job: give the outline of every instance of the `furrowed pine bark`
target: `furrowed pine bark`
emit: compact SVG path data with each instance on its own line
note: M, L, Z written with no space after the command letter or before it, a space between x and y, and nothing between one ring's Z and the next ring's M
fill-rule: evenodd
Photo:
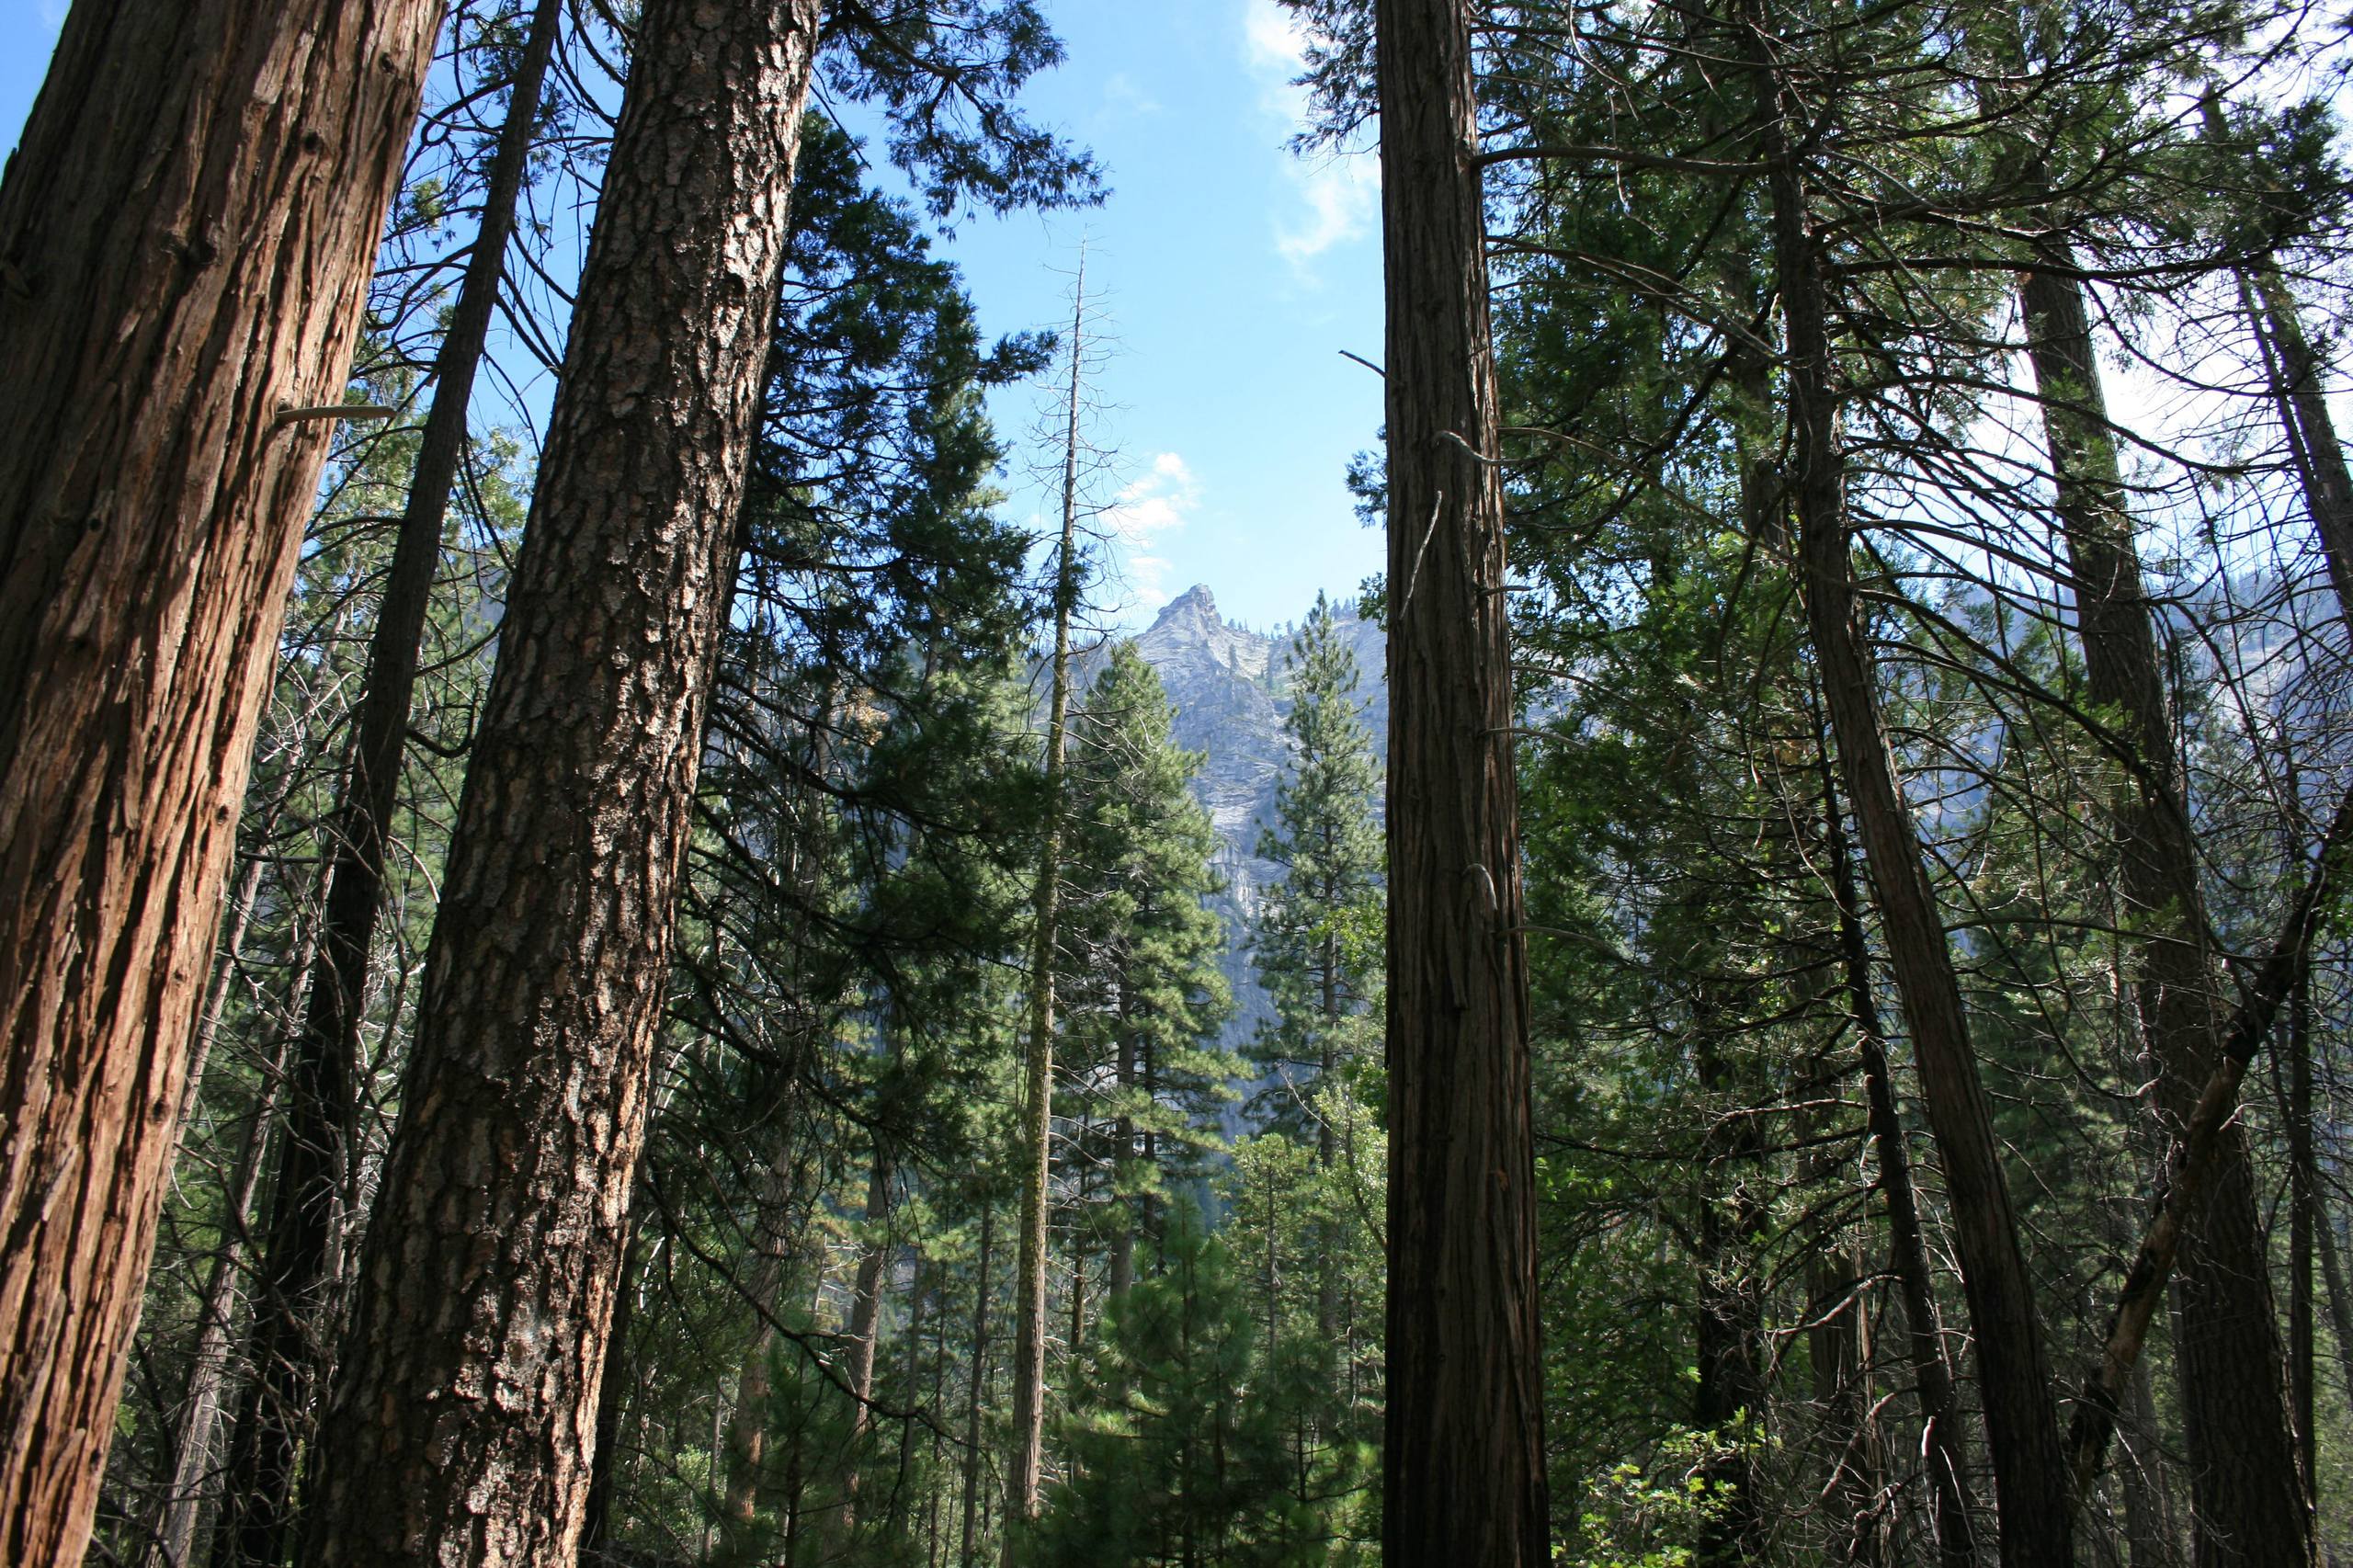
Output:
M1083 256L1071 326L1061 528L1052 598L1054 630L1044 766L1045 822L1034 894L1030 1011L1020 1136L1021 1183L1016 1285L1013 1437L1007 1481L1007 1526L1003 1543L1004 1562L1013 1568L1020 1525L1035 1518L1039 1511L1043 1448L1048 1207L1053 1084L1057 922L1060 893L1066 735L1071 679L1070 628L1078 588L1075 540L1085 310Z
M1517 810L1504 510L1474 87L1472 14L1463 0L1380 0L1375 11L1382 185L1389 507L1388 1007L1391 1162L1382 1555L1393 1568L1537 1568L1550 1560L1535 1244L1528 986Z
M347 1179L346 1141L353 1128L366 990L420 652L450 491L465 445L471 392L502 283L504 263L561 16L562 0L539 0L509 92L509 102L483 192L477 233L434 371L435 387L370 642L365 686L356 709L354 757L328 830L327 898L318 957L305 981L308 1003L295 1051L286 1127L280 1142L250 1335L255 1379L246 1389L229 1448L223 1510L214 1539L214 1568L273 1568L284 1555L296 1461L329 1352L335 1284L329 1263Z
M2073 1530L2052 1385L2022 1248L1950 949L1881 720L1852 579L1825 279L1792 146L1790 119L1802 114L1772 62L1777 40L1761 0L1749 0L1749 45L1769 175L1775 268L1785 328L1791 440L1790 474L1807 619L1831 728L1920 1075L1922 1097L1941 1157L1976 1346L1981 1396L1996 1485L2004 1568L2071 1568Z
M819 22L817 0L654 0L645 8L573 318L566 357L452 840L395 1134L357 1275L352 1324L305 1474L304 1562L314 1568L354 1563L568 1563L581 1529L603 1364L646 1107L710 673L736 562L736 530L783 262L788 206Z
M372 256L426 73L440 11L436 0L146 0L74 6L0 190L0 1561L77 1562L89 1533L128 1346L138 1314L246 771L299 543L334 422L280 416L340 400Z
M2130 776L2109 801L2120 915L2138 939L2135 989L2155 1069L2154 1108L2168 1138L2184 1139L2221 1053L2222 979L2211 945L2184 778L2158 659L2155 634L2073 248L2055 235L2040 241L2021 285L2022 302L2055 492L2053 508L2067 551L2088 696L2109 717ZM2313 1547L2309 1507L2301 1486L2255 1180L2237 1122L2216 1128L2204 1202L2175 1261L2175 1340L2190 1478L2195 1559L2201 1568L2310 1562Z

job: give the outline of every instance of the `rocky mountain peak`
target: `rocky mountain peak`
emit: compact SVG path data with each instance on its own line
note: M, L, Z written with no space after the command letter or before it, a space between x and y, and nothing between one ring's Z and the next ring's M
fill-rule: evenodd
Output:
M1162 608L1151 627L1136 639L1138 649L1167 681L1171 666L1228 672L1245 680L1262 681L1269 672L1274 639L1226 622L1218 611L1213 595L1206 585L1197 585Z
M1213 903L1228 926L1229 944L1223 965L1240 1007L1227 1038L1235 1043L1247 1039L1269 1009L1246 957L1247 932L1263 889L1279 869L1256 856L1260 833L1272 821L1274 798L1288 755L1281 724L1290 699L1283 662L1289 640L1226 622L1209 586L1197 585L1169 602L1134 642L1138 651L1158 674L1174 709L1173 739L1203 756L1193 791L1211 816L1221 841L1217 865L1227 890ZM1385 752L1386 703L1383 635L1347 607L1337 616L1339 629L1355 651L1359 671L1358 697L1378 753Z

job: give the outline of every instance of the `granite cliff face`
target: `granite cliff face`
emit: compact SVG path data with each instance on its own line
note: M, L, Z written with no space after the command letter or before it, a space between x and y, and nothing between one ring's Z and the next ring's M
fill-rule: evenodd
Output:
M1135 647L1159 675L1175 709L1174 737L1180 745L1205 755L1193 790L1210 812L1219 835L1218 869L1227 890L1214 902L1230 935L1222 966L1236 998L1237 1011L1224 1036L1227 1044L1248 1040L1269 1008L1253 973L1245 943L1261 893L1279 870L1255 854L1261 831L1273 821L1275 798L1287 751L1281 723L1290 704L1290 681L1284 667L1290 632L1262 633L1224 621L1208 587L1197 585L1165 607L1150 628L1134 639ZM1380 629L1357 618L1352 603L1343 608L1337 624L1356 654L1359 676L1358 693L1378 756L1386 756L1385 642Z

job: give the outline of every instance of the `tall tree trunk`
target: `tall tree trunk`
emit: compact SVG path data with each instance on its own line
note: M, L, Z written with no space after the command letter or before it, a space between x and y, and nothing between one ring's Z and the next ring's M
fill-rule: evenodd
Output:
M759 1544L753 1530L760 1497L767 1426L771 1358L779 1339L775 1323L790 1273L790 1209L796 1184L795 1151L790 1137L779 1138L754 1198L756 1210L749 1240L749 1274L738 1289L754 1315L751 1336L742 1357L722 1442L724 1490L718 1521L727 1562L741 1563L756 1562Z
M1824 277L1788 120L1799 111L1772 64L1770 20L1760 0L1748 0L1748 48L1758 87L1763 151L1769 164L1775 272L1784 317L1793 448L1790 472L1807 617L1828 714L1920 1074L1923 1100L1942 1159L1977 1349L1979 1381L1995 1478L2005 1568L2070 1568L2073 1531L2052 1380L2033 1303L2033 1292L1946 933L1879 720L1874 681L1854 601Z
M2353 791L2341 799L2279 936L2220 1037L2221 1050L2194 1106L2167 1149L2152 1215L2118 1293L2097 1369L2079 1397L2070 1433L2071 1462L2077 1494L2087 1494L2097 1474L2155 1309L2208 1187L2222 1166L2227 1134L2237 1123L2239 1090L2248 1065L2271 1031L2294 983L2316 921L2330 903L2343 856L2353 844ZM2279 1381L2276 1365L2269 1380L2276 1399Z
M173 1469L161 1516L145 1558L147 1568L185 1568L190 1563L200 1517L214 1483L213 1462L219 1422L235 1374L233 1350L241 1277L245 1273L246 1225L262 1182L291 1028L280 1027L264 1065L246 1139L223 1199L223 1235L200 1298L198 1337L191 1351L188 1389L173 1439ZM207 1029L217 1027L218 1006L208 1016ZM224 972L219 989L225 992L228 978Z
M735 565L736 528L784 258L787 207L819 23L817 0L728 6L654 0L644 7L536 488L450 849L402 1109L364 1251L347 1347L306 1474L306 1563L568 1561L582 1526L593 1425L652 1071L712 663Z
M2342 615L2353 621L2353 476L2326 406L2320 363L2304 333L2294 297L2275 266L2266 261L2251 268L2244 282L2249 313L2256 326L2276 405L2288 436L2296 470Z
M899 1424L895 1478L888 1517L891 1539L904 1541L909 1517L909 1485L914 1443L914 1414L922 1375L922 1333L926 1325L927 1263L918 1249L913 1259L909 1296L904 1380L906 1400Z
M437 0L203 0L129 6L85 0L65 19L47 76L0 185L0 379L12 410L0 468L0 1561L78 1562L88 1537L177 1127L176 1117L249 762L301 533L333 425L307 412L341 398L375 246L439 21Z
M1697 1079L1712 1119L1703 1142L1698 1222L1695 1427L1715 1433L1719 1443L1699 1471L1717 1502L1700 1527L1691 1557L1696 1568L1735 1568L1757 1561L1763 1520L1755 1461L1766 1388L1759 1356L1763 1328L1763 1302L1747 1239L1756 1234L1765 1217L1751 1185L1760 1155L1759 1121L1747 1106L1723 1107L1745 1083L1725 1061L1714 1034L1720 1021L1704 1001L1697 1006Z
M1388 978L1391 1158L1383 1559L1400 1568L1451 1562L1534 1568L1550 1561L1535 1241L1528 988L1517 812L1505 531L1474 85L1473 17L1465 0L1381 0L1375 6L1385 276L1389 586Z
M1336 935L1327 930L1322 941L1320 1015L1322 1018L1317 1087L1324 1092L1316 1109L1317 1136L1316 1152L1318 1172L1328 1184L1339 1152L1329 1097L1337 1063L1337 1041L1343 1013L1339 992L1339 953ZM1339 1343L1339 1303L1343 1247L1338 1225L1329 1216L1319 1218L1315 1225L1317 1254L1317 1324L1320 1345L1330 1346ZM1324 890L1326 909L1337 909L1341 890L1328 885Z
M1822 776L1826 858L1838 915L1843 977L1863 1066L1870 1137L1878 1168L1877 1183L1889 1221L1891 1260L1905 1317L1912 1370L1923 1424L1921 1449L1931 1494L1939 1562L1947 1568L1969 1568L1975 1560L1975 1531L1961 1423L1937 1312L1931 1269L1907 1142L1889 1064L1851 855L1827 737L1817 733L1817 758Z
M426 423L371 640L351 767L326 834L330 858L322 944L306 981L308 1006L294 1056L288 1118L273 1186L248 1356L257 1374L246 1390L228 1456L226 1498L211 1559L216 1568L270 1568L283 1558L296 1460L332 1346L335 1235L349 1183L349 1144L357 1131L356 1082L369 966L420 652L451 485L466 442L471 389L484 348L561 15L562 0L539 0L511 87L469 262L435 365L435 399Z
M2272 257L2266 254L2237 269L2241 300L2265 369L2267 382L2343 617L2353 622L2353 476L2326 406L2322 368L2304 332L2296 302ZM2201 105L2208 141L2227 147L2231 137L2220 97L2210 90Z
M2127 1515L2128 1568L2178 1568L2180 1538L2160 1442L2161 1431L2149 1368L2143 1360L2135 1366L2123 1421L2133 1450L2125 1457L2122 1487Z
M1830 1478L1823 1496L1836 1501L1831 1518L1834 1542L1843 1531L1839 1559L1853 1565L1876 1565L1888 1560L1880 1506L1881 1483L1880 1444L1868 1381L1870 1358L1870 1328L1862 1280L1850 1250L1835 1235L1815 1250L1809 1270L1809 1345L1814 1403L1822 1416Z
M976 1540L983 1456L981 1440L983 1395L986 1383L990 1275L994 1240L995 1205L983 1196L976 1285L961 1484L961 1543L958 1560L962 1568L976 1568Z
M1112 1122L1114 1201L1116 1217L1107 1267L1107 1297L1113 1305L1124 1299L1134 1279L1133 1257L1136 1225L1132 1199L1127 1189L1134 1179L1135 1152L1134 1123L1126 1108L1138 1082L1138 1054L1134 1039L1128 1027L1126 990L1120 986L1116 1074L1121 1109Z
M2336 1247L2335 1224L2325 1202L2318 1210L2314 1233L2321 1277L2330 1315L2331 1338L2336 1347L2343 1387L2353 1392L2353 1292L2349 1292Z
M2068 553L2089 698L2116 719L2122 756L2132 776L2109 804L2117 841L2119 902L2140 943L2136 992L2157 1069L2154 1099L2168 1137L2180 1139L2216 1062L2222 1008L2184 782L2156 652L2156 642L2074 253L2064 240L2044 238L2021 287L2029 342L2055 486L2054 509ZM2202 1214L2193 1221L2174 1271L2175 1335L2190 1477L2196 1560L2201 1568L2308 1562L2313 1550L2309 1508L2297 1477L2295 1437L2281 1382L2282 1360L2254 1181L2236 1122L2220 1128Z
M2281 1095L2289 1147L2290 1194L2289 1367L2290 1406L2296 1434L2300 1473L2306 1494L2317 1505L2317 1437L2314 1408L2316 1358L2314 1274L2316 1221L2319 1205L2318 1174L2313 1143L2313 1068L2311 1040L2310 954L2304 955L2289 1004L2287 1080Z
M582 1540L581 1561L593 1564L604 1554L613 1537L619 1436L635 1380L628 1375L632 1369L624 1361L620 1375L605 1377L599 1392ZM621 1268L608 1335L609 1352L625 1356L636 1310L637 1279L641 1269L641 1215L633 1209L629 1220Z
M1020 1140L1022 1168L1015 1327L1013 1448L1007 1481L1007 1527L1003 1549L1007 1568L1013 1563L1019 1524L1035 1518L1039 1506L1043 1440L1048 1216L1056 1004L1054 983L1063 830L1065 734L1071 683L1070 628L1078 585L1075 539L1085 314L1084 264L1082 257L1071 327L1061 528L1052 598L1054 631L1044 770L1045 822L1034 896L1030 1012Z
M845 1534L856 1522L860 1480L859 1449L871 1426L870 1401L873 1393L881 1301L891 1249L882 1233L889 1221L891 1200L891 1168L880 1144L873 1150L864 1220L870 1236L861 1253L853 1285L852 1310L847 1327L849 1353L847 1381L854 1396L849 1441L846 1449L839 1524Z

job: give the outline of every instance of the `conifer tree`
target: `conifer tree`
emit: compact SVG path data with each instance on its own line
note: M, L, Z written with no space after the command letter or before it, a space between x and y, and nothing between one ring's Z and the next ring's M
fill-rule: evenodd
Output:
M1217 1237L1207 1233L1192 1203L1180 1200L1169 1212L1159 1274L1139 1283L1110 1311L1104 1346L1062 1432L1071 1479L1052 1489L1030 1560L1043 1568L1079 1568L1083 1563L1184 1564L1190 1568L1301 1568L1334 1561L1328 1510L1347 1494L1364 1460L1354 1451L1316 1455L1310 1469L1293 1444L1290 1403L1313 1396L1319 1381L1300 1373L1321 1348L1297 1340L1264 1345L1245 1304L1245 1267Z
M1174 745L1173 712L1159 678L1131 644L1121 643L1091 686L1073 724L1065 934L1068 1074L1074 1084L1108 1084L1098 1106L1081 1101L1083 1124L1100 1123L1108 1146L1114 1192L1102 1224L1109 1256L1108 1293L1120 1294L1134 1278L1133 1249L1139 1232L1149 1237L1152 1212L1176 1185L1200 1173L1200 1153L1215 1142L1216 1107L1236 1063L1211 1045L1231 1009L1228 989L1217 962L1227 936L1205 900L1217 891L1215 829L1188 788L1201 758Z
M1256 853L1283 869L1283 877L1267 890L1250 939L1257 971L1276 1014L1260 1030L1251 1054L1276 1079L1267 1089L1272 1125L1292 1130L1312 1127L1318 1165L1329 1174L1340 1154L1340 1128L1324 1101L1347 1052L1364 1051L1362 1016L1378 988L1381 927L1379 776L1357 701L1358 674L1354 653L1339 634L1332 606L1321 593L1285 659L1293 685L1283 727L1290 759L1275 798L1276 825L1261 832ZM1327 1343L1339 1333L1339 1236L1327 1225L1319 1241L1318 1327Z
M1360 1014L1379 989L1381 903L1380 776L1357 697L1359 671L1330 603L1321 593L1286 656L1291 702L1282 722L1290 759L1274 798L1276 823L1258 836L1256 854L1282 869L1282 878L1267 888L1250 937L1256 971L1274 1006L1275 1017L1261 1028L1251 1053L1261 1067L1281 1075L1270 1110L1279 1126L1314 1125L1322 1163L1333 1161L1332 1131L1309 1110L1305 1095L1335 1072L1348 1043L1347 1020ZM1304 1085L1290 1076L1290 1069L1305 1069L1316 1075Z

